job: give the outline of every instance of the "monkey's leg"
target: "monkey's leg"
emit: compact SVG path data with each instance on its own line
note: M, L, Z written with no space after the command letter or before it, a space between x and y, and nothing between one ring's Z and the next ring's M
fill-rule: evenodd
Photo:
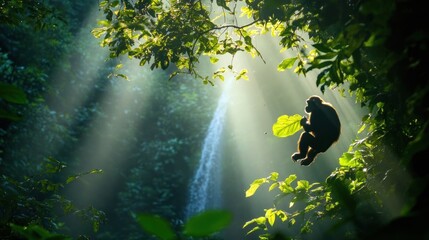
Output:
M318 151L312 148L310 148L307 154L307 157L301 160L300 163L302 165L307 166L311 164L314 160L315 158L319 153Z
M307 132L303 132L300 137L298 141L298 152L295 152L291 157L293 161L297 161L298 160L306 157L309 149L309 147L314 138L311 134Z

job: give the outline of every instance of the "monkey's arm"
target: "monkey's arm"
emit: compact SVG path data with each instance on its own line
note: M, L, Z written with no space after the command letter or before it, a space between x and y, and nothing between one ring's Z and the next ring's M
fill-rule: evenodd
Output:
M304 131L309 132L313 131L312 130L312 126L308 123L308 121L306 117L303 117L300 122L300 125L303 126L304 130Z

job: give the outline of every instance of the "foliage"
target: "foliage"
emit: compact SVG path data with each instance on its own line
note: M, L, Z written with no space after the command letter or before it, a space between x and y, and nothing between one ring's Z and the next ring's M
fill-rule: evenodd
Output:
M380 219L374 219L373 216L369 217L369 212L382 210L382 206L376 201L371 198L371 193L366 189L367 171L364 167L364 158L356 152L346 152L339 160L340 166L322 183L317 182L311 183L306 180L297 180L297 176L293 174L280 181L278 172L272 172L269 177L257 179L252 183L246 193L246 197L252 197L259 187L264 184L269 184L269 192L276 189L280 192L275 198L273 208L265 209L265 213L262 217L255 218L245 223L243 228L252 227L248 234L259 230L268 231L274 224L277 218L284 222L288 222L291 227L297 223L299 223L300 234L310 234L315 221L326 217L330 219L331 224L329 232L332 236L323 236L330 238L344 236L345 232L348 234L355 234L356 229L350 227L350 223L357 228L366 228L360 229L370 232L381 224ZM287 199L289 211L283 210L280 204ZM269 234L260 234L260 239L269 239Z
M47 240L51 239L62 240L71 240L71 238L64 235L52 233L41 227L37 225L31 225L27 227L22 227L17 225L11 224L11 227L16 234L17 232L19 236L23 237L28 240Z
M0 91L0 99L4 100L7 104L4 104L3 108L1 109L0 110L0 118L4 119L13 120L20 120L20 116L17 114L5 108L10 108L10 105L14 103L17 104L23 104L27 103L27 99L25 94L22 89L19 88L10 84L0 83L1 90Z
M45 99L55 78L52 72L55 67L67 68L67 61L57 61L62 56L69 51L72 35L80 21L69 17L78 15L64 13L79 12L84 13L89 3L77 3L72 6L62 1L27 1L11 1L1 4L0 43L0 110L2 114L0 121L0 171L1 175L0 196L1 205L0 212L0 234L2 239L23 237L32 239L55 238L61 235L49 232L67 232L67 228L64 224L64 217L70 215L77 216L81 221L89 223L93 231L98 231L101 223L105 221L105 214L91 206L87 207L76 207L64 192L67 185L72 185L71 181L88 174L97 173L98 170L68 176L69 162L67 155L58 158L59 153L53 150L54 146L63 146L64 151L68 151L66 143L73 143L73 133L68 129L70 122L68 116L57 112L45 103Z
M135 83L140 86L146 84L145 88L155 93L147 104L148 110L138 113L141 125L151 127L135 135L134 139L128 140L128 144L134 144L133 154L121 156L121 160L133 163L131 167L125 171L124 185L118 193L118 201L115 207L115 212L123 228L111 233L117 235L112 238L124 237L128 239L149 238L141 232L133 217L133 213L144 212L151 212L170 220L175 228L181 227L183 214L187 199L188 182L199 157L200 149L199 143L203 141L208 122L213 112L212 91L188 76L178 76L176 81L166 84L158 79L168 79L168 75L161 72L155 72L144 79L149 82ZM142 99L143 95L136 94L136 100Z
M74 206L71 201L65 198L61 192L64 187L70 183L69 179L65 180L59 180L58 178L67 166L65 163L52 158L47 158L42 166L39 174L34 176L27 176L17 179L2 175L2 179L0 187L0 201L2 206L0 232L1 236L6 237L14 236L10 228L11 227L15 230L25 231L17 226L24 226L35 225L30 230L45 234L41 229L41 225L53 231L64 230L64 225L61 221L61 216L72 214L80 217L85 220L88 220L93 226L93 231L98 231L100 225L105 219L104 213L93 208L83 209L79 209ZM100 172L100 170L94 170L88 173L78 174L77 177Z
M11 91L2 94L1 104L21 118L19 122L1 121L1 151L0 168L1 174L20 183L22 176L37 176L41 174L41 160L49 156L63 160L70 167L48 180L65 186L73 184L75 188L85 187L83 173L98 173L99 170L83 170L81 174L75 174L72 169L82 167L76 156L81 140L90 130L96 136L111 140L118 150L111 157L127 163L118 174L118 189L113 189L116 202L112 201L100 211L90 205L81 211L76 210L75 214L94 225L86 232L68 224L68 217L63 224L55 214L60 206L52 201L43 202L46 211L34 213L34 218L44 218L42 223L17 223L15 230L23 235L44 232L43 228L50 233L57 232L76 236L80 234L102 238L145 237L132 217L132 212L149 211L168 217L177 227L180 223L180 212L185 200L174 197L186 191L186 182L200 150L194 142L201 142L212 109L210 92L191 77L178 77L176 82L166 84L152 79L168 79L168 75L144 71L137 73L133 72L134 81L125 82L115 78L118 74L106 78L112 69L127 73L131 69L116 67L115 61L104 62L103 54L94 54L90 46L96 46L95 39L82 36L89 32L89 26L81 25L95 1L62 1L52 0L40 2L36 1L33 9L27 4L20 5L18 10L14 5L9 5L8 14L1 17L11 19L0 24L0 60L1 82L5 84L3 90L19 88L26 96L27 104L10 103L3 99L11 100ZM115 129L114 137L96 124L101 122L105 126L117 126L118 118L122 118L121 126L140 126ZM71 203L81 206L73 199L80 199L78 195L70 193L59 187L57 194ZM86 100L82 105L76 106L70 103L70 97L83 92L87 93ZM129 105L115 114L111 111L112 107L120 108L116 101L132 95ZM43 18L33 18L31 14L42 14L44 9L53 10ZM110 171L97 177L105 182L112 181L109 177ZM44 221L55 222L59 229L46 225ZM127 109L139 109L147 105L145 111L132 112ZM17 197L26 198L25 192L17 192ZM112 93L109 98L102 97L108 92ZM16 196L8 191L5 197ZM120 136L134 136L127 139ZM130 152L122 150L130 148Z
M270 182L277 185L282 194L288 194L303 202L303 210L296 213L316 212L320 216L341 215L340 219L354 224L352 231L355 237L368 237L372 234L382 233L395 219L408 218L415 222L427 208L424 203L427 190L427 173L420 167L428 148L427 134L428 126L428 76L426 72L429 34L424 23L413 21L414 16L425 13L421 5L416 1L376 0L348 1L337 0L323 1L291 1L255 0L235 1L224 0L207 2L199 1L176 1L172 2L150 1L106 0L99 4L106 17L92 33L97 37L104 37L100 44L109 48L113 58L123 54L139 59L142 65L149 64L153 68L166 68L173 64L176 69L172 76L181 72L188 72L213 84L209 78L198 74L196 62L205 54L215 63L218 55L232 54L232 59L239 50L261 57L251 40L259 34L269 33L279 40L281 48L292 51L295 55L284 59L278 66L279 72L291 69L304 76L313 71L317 72L315 83L323 91L336 89L345 96L347 92L355 97L358 103L369 110L369 114L362 117L362 127L357 134L361 139L357 139L339 160L339 166L324 183L310 184L301 179L295 188L290 183L266 178L255 180L247 194L251 195L261 184ZM397 212L380 222L367 229L358 210L363 206L370 205L377 210L370 213L370 219L378 219L388 212L381 206L386 206L389 199L396 199L401 191ZM265 211L264 216L253 221L261 230L266 222L273 223L273 217L280 209ZM221 17L210 16L211 5L217 5ZM309 232L313 227L308 220L304 222L303 232ZM241 23L238 19L238 14L250 19ZM221 79L224 68L213 75ZM229 64L228 69L233 69L233 64ZM295 219L289 213L288 218ZM268 238L270 234L261 236Z
M274 123L272 127L273 135L277 136L278 137L287 137L292 135L302 129L300 122L302 118L302 116L298 114L292 115L294 116L283 115L278 118L276 123Z
M0 21L4 24L13 25L18 25L23 22L31 24L39 28L43 28L50 18L55 18L56 14L56 9L51 6L44 1L20 0L22 1L9 1L7 4L3 2L2 4Z
M133 1L106 0L100 2L100 6L107 18L99 22L100 27L93 30L94 37L103 38L101 45L109 48L111 53L110 57L115 58L124 54L139 60L141 65L149 64L152 69L158 68L166 69L173 63L177 69L169 77L173 77L180 73L191 73L194 77L203 79L203 83L214 83L208 76L201 75L197 70L199 56L208 55L212 64L218 61L217 55L229 54L233 55L240 51L245 51L255 56L260 54L252 43L251 34L244 25L240 27L233 25L216 25L212 18L209 7L201 1L174 1L170 2L156 1ZM217 1L218 5L222 6L226 12L219 13L219 18L235 13L235 8L229 8L226 1ZM214 73L213 78L224 79L223 74L226 68L221 68ZM236 79L247 78L246 69L236 72ZM228 29L233 29L237 39L232 36ZM232 70L232 64L227 67Z
M136 219L144 230L149 233L158 237L158 239L168 240L177 239L187 239L183 236L194 237L191 239L198 238L208 237L220 231L229 225L232 219L231 213L221 210L208 210L191 217L184 225L181 233L176 234L172 227L167 220L156 215L146 214L137 214Z

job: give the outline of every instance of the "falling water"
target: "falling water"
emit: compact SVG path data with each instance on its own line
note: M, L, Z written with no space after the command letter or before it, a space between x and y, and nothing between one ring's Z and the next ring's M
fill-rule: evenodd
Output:
M204 142L198 168L191 182L188 203L185 214L187 218L207 209L213 209L221 206L221 174L219 154L219 148L220 140L224 123L226 109L227 107L227 94L229 87L227 86L222 93L220 98L219 98L217 107L211 122L206 136Z

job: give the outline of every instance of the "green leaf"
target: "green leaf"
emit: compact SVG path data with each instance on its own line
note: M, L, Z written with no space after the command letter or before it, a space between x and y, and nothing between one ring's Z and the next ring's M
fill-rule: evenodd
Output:
M215 63L219 61L219 58L214 57L210 57L210 62L214 64Z
M137 214L136 219L137 221L144 231L157 237L164 240L175 239L177 238L176 235L171 226L165 219L160 217L156 215L148 214Z
M297 183L297 187L294 189L299 190L303 190L308 191L308 190L310 187L309 182L306 180L299 180Z
M254 227L252 230L251 229L248 233L247 231L247 235L249 235L251 233L261 229L261 227L259 226Z
M276 214L283 222L287 220L288 218L286 212L285 212L281 210L278 210L277 209Z
M335 62L331 61L326 61L319 63L315 64L317 63L312 63L310 67L307 69L305 70L308 72L316 68L318 69L322 69L326 67L330 66Z
M257 179L252 182L254 183L251 183L249 189L246 191L245 196L248 197L253 196L256 191L263 183L268 182L266 178L259 178L261 179Z
M103 170L101 169L94 169L90 171L85 174L98 174L103 173Z
M273 134L278 137L287 137L292 135L301 130L302 126L301 127L300 122L302 118L303 117L298 114L292 115L294 116L283 115L278 118L277 121L272 127Z
M73 181L79 178L79 176L77 175L73 175L75 176L69 176L66 181L67 185L68 184Z
M272 209L268 209L265 214L266 219L267 219L269 224L272 226L274 225L275 221L276 214L275 213L274 209L270 208Z
M297 57L292 58L284 59L278 66L277 70L280 71L284 71L284 70L292 68L295 63L295 62L297 59Z
M22 117L15 113L9 111L3 110L5 109L0 109L0 119L6 119L14 121L18 121L22 119Z
M227 5L227 1L225 0L216 0L217 5L222 7L227 10L231 11L229 7Z
M346 152L340 157L339 162L340 166L350 166L353 159L354 154L351 152Z
M0 83L0 98L2 98L7 101L11 103L21 104L25 104L29 102L28 101L25 92L21 89L15 86L10 84Z
M247 69L242 69L240 72L235 78L237 80L241 79L248 80L247 71Z
M243 228L244 228L254 223L258 225L263 225L265 224L267 219L264 217L258 217L246 222L243 226ZM248 234L256 230L254 229L256 228L253 229L246 234ZM257 227L258 229L260 228L258 227Z
M271 191L279 186L279 184L280 183L276 182L274 183L269 187L269 191Z
M278 172L271 172L269 179L272 181L277 181L279 174Z
M297 179L297 176L294 174L292 174L288 176L284 181L287 185L290 185L293 181Z
M192 217L187 221L184 227L184 234L197 237L209 236L217 232L218 232L226 227L231 223L232 219L232 215L230 212L222 210L210 210L203 212Z
M321 52L328 53L328 52L332 52L332 49L331 49L327 46L323 44L315 44L312 46Z

